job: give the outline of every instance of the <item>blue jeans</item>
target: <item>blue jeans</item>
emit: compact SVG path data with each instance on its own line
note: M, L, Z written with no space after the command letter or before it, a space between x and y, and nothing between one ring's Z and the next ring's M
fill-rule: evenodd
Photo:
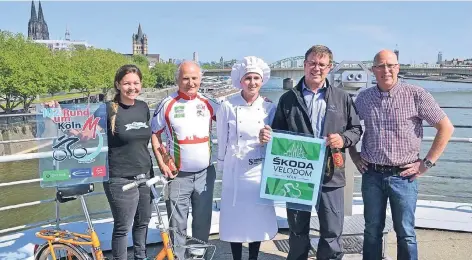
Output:
M418 260L418 254L415 230L415 213L418 191L418 185L417 180L412 181L408 178L377 172L370 168L367 172L362 175L362 194L364 205L365 228L364 233L363 256L363 260L378 260L382 259L382 232L385 226L387 199L390 199L390 204L394 229L397 236L397 259L406 260Z

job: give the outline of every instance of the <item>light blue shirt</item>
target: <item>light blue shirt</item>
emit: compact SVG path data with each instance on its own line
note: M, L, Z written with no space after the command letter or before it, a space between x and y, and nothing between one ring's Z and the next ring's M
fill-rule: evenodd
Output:
M310 120L314 134L314 137L322 138L321 134L323 129L325 119L326 107L325 95L326 91L326 82L318 91L314 92L310 89L306 87L305 83L303 81L302 88L303 97L307 106Z

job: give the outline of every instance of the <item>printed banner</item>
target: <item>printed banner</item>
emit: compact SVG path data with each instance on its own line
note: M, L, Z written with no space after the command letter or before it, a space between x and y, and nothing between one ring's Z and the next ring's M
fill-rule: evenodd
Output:
M106 106L102 103L94 103L92 104L64 104L57 108L45 108L39 104L35 109L40 113L37 117L37 129L36 134L38 146L38 152L42 155L39 161L39 173L41 187L61 187L87 183L108 181L107 153L106 116Z
M273 131L271 140L267 145L266 154L263 166L261 184L260 197L279 202L289 202L299 204L314 206L317 204L321 181L324 174L324 161L326 150L325 140L322 139Z

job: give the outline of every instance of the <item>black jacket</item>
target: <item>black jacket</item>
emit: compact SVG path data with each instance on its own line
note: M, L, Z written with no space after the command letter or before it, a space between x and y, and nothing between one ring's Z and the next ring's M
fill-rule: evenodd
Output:
M321 135L326 136L330 133L336 133L340 134L344 141L344 147L341 151L345 160L345 148L353 146L360 140L362 133L359 117L353 103L352 99L347 92L339 88L332 87L326 79L326 91L325 95L326 107L326 111L323 129ZM313 136L313 130L311 125L307 107L303 98L302 89L303 83L305 78L303 77L295 87L283 94L280 98L272 125L272 129L308 134ZM327 149L327 159L323 183L323 187L342 187L346 185L344 168L338 169L334 167L330 149Z

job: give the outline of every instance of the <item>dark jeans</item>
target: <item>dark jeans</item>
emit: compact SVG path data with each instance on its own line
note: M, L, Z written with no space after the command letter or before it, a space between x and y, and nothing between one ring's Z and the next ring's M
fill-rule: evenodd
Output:
M342 234L344 219L344 187L334 188L323 187L322 189L318 214L320 226L320 239L318 245L316 259L320 260L335 259L342 259L343 255L343 251L341 235ZM310 229L311 207L306 208L302 207L297 207L305 210L298 210L292 209L296 204L287 203L287 214L290 233L289 238L289 243L290 249L286 260L304 260L308 259L308 254L311 247L309 233Z
M253 242L249 243L249 256L248 260L257 260L259 251L260 249L261 242ZM242 258L242 243L231 242L230 244L233 257L233 260L241 260Z
M152 200L150 188L143 184L138 187L126 191L122 191L122 187L126 184L130 183L134 180L123 178L118 178L114 177L103 183L105 193L109 202L114 220L114 225L112 237L112 250L113 260L127 260L127 236L132 224L132 232L134 255L135 260L146 258L146 243L147 233L152 211L151 204Z
M363 260L377 260L382 259L382 232L385 226L387 199L390 199L390 204L394 229L397 236L397 259L406 260L417 260L418 258L416 235L414 230L415 224L415 213L418 190L418 184L416 180L411 181L407 178L381 173L370 169L362 175L362 192L364 207L365 228L364 233L363 256Z

